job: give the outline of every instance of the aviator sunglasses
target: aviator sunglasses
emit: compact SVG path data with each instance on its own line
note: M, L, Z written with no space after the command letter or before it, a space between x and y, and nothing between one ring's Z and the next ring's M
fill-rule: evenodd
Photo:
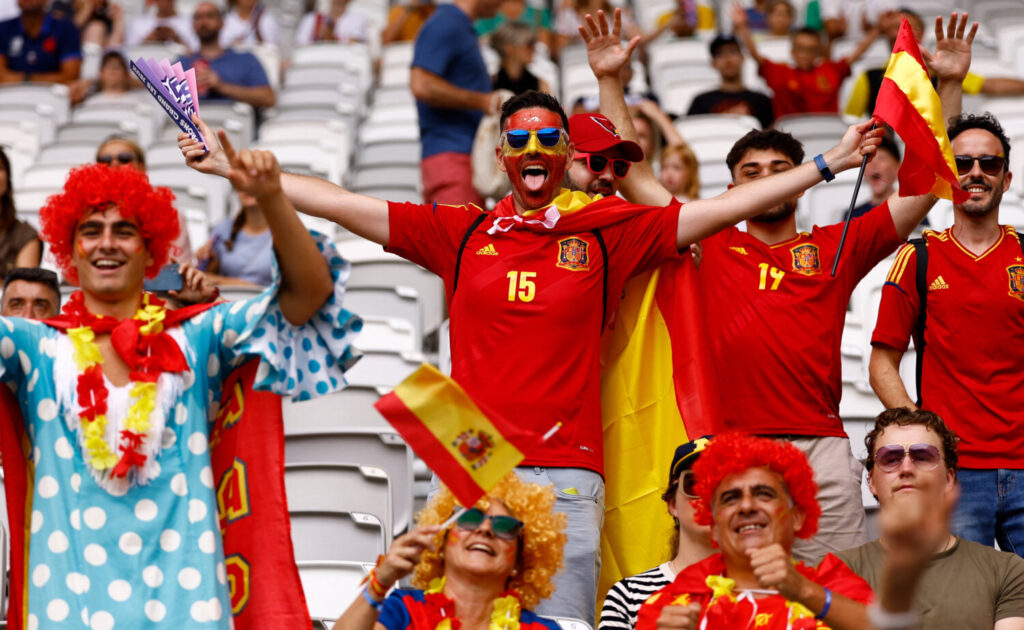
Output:
M1003 170L1005 159L1003 156L991 155L975 156L963 155L957 155L954 157L957 170L959 175L967 175L973 168L975 161L979 163L981 170L986 174L992 176L997 175Z
M895 444L884 446L878 449L875 455L875 463L885 472L894 472L899 469L905 457L909 456L911 461L917 469L928 471L933 470L938 466L941 459L941 455L938 448L930 444L919 443L910 445Z
M512 129L506 131L502 133L503 140L511 148L517 150L525 148L529 142L531 136L535 136L540 145L547 148L554 148L560 143L563 137L564 130L556 127L549 127L536 130Z
M621 178L625 177L629 170L631 165L629 161L622 159L611 159L603 155L590 153L584 153L577 151L575 155L575 159L581 159L585 161L588 168L594 175L601 175L608 167L610 162L614 177Z
M515 540L524 526L523 522L513 517L504 515L487 515L478 508L470 508L457 517L455 523L458 528L467 531L475 531L481 526L485 519L490 520L491 529L496 537L506 540Z
M115 154L98 156L96 159L97 163L110 165L115 160L123 164L129 164L136 161L136 155L131 152L120 152Z

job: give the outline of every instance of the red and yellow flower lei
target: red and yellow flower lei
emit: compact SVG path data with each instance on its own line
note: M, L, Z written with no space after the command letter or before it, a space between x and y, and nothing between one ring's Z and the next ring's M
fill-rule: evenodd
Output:
M442 576L431 581L429 588L424 592L422 605L406 595L406 606L411 618L411 627L423 630L459 630L461 622L455 615L455 603L443 591L445 580ZM519 630L520 624L521 605L516 591L508 590L493 600L493 608L490 619L489 630Z

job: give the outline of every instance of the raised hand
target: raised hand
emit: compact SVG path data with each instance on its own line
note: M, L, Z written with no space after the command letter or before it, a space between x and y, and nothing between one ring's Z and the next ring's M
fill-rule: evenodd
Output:
M755 549L747 549L747 553L750 558L752 572L762 588L776 590L788 600L797 601L801 592L801 588L806 579L796 571L789 555L781 545L777 543Z
M247 149L237 153L224 131L219 130L219 137L225 156L230 164L230 169L226 175L237 191L246 193L260 200L281 193L281 175L279 165L273 153L269 151Z
M734 32L741 33L748 28L748 16L744 7L738 3L733 3L730 8L730 15L732 22Z
M939 81L960 82L966 77L971 61L971 46L979 26L975 21L968 32L967 27L969 14L953 12L950 16L948 27L944 29L942 15L938 16L935 23L936 45L934 53L930 53L922 47L921 52L929 70Z
M183 132L178 134L178 145L185 159L188 166L200 172L226 177L231 165L224 153L215 133L198 115L194 113L192 120L196 125L206 143L207 149L203 148L203 143L193 139Z
M435 536L441 529L441 525L434 525L417 528L395 539L385 556L376 570L377 577L383 587L389 588L405 576L412 572L426 549L436 550Z
M828 163L832 171L836 172L860 166L865 155L872 156L880 145L884 129L880 127L870 129L875 120L869 120L849 127L839 145L833 150L838 154L833 154L831 150L825 158L835 158L837 160L827 159Z
M588 13L585 18L584 24L579 27L579 31L586 44L588 59L592 71L597 78L618 76L622 67L628 64L632 53L640 41L640 36L635 37L623 48L621 42L621 9L615 9L614 20L610 30L604 11L598 11L596 18Z

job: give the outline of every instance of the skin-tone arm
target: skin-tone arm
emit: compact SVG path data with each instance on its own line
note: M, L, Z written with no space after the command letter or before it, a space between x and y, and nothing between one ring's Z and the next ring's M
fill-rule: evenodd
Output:
M916 411L916 406L908 394L907 388L900 375L899 366L904 353L896 349L886 346L876 346L872 348L869 365L869 381L872 388L882 403L886 408L895 408L904 407Z
M69 59L61 62L59 71L44 73L31 73L29 79L34 82L44 82L68 84L78 78L81 65L81 59ZM24 82L26 78L26 73L13 71L8 68L6 58L0 54L0 83Z
M1006 77L990 77L985 79L982 85L981 93L986 95L995 96L1015 96L1024 94L1024 81L1018 79Z
M712 199L694 201L687 204L685 212L680 212L677 234L677 246L681 248L738 222L754 216L799 194L822 180L822 175L812 161L781 173L737 186ZM599 11L596 19L588 15L580 31L587 43L589 63L599 82L601 109L617 127L623 138L636 139L636 133L626 108L618 73L639 41L635 37L623 50L619 38L621 20L618 11L611 31L603 13ZM872 155L880 142L881 129L869 131L872 122L868 121L849 128L839 145L826 152L823 158L834 173L860 166L863 155ZM648 165L643 161L631 167L629 176L622 180L624 194L631 202L662 207L672 201L672 195L657 181Z
M38 239L32 239L20 249L16 256L15 263L15 267L35 267L39 265L41 261L42 248L41 243Z
M638 107L639 111L645 115L657 125L667 145L682 144L684 140L677 130L670 117L653 101L645 99L639 103Z
M294 325L302 325L309 320L332 293L333 285L329 270L312 237L303 225L282 189L280 168L272 152L247 150L235 153L225 133L220 131L220 141L230 166L227 176L237 190L255 197L270 229L281 274L281 285L277 297L283 315Z
M759 67L763 61L763 57L760 55L753 37L749 28L748 17L744 8L738 4L733 4L731 11L734 33L738 35L746 48L748 53Z
M419 527L394 540L386 555L375 570L377 579L384 588L389 589L403 577L411 573L420 559L425 549L435 549L434 539L441 526ZM377 623L378 613L360 593L333 626L333 630L373 630L374 627L383 628L381 624Z
M301 212L333 221L355 234L384 246L389 243L389 217L387 201L349 192L334 184L314 177L284 173L280 175L281 186L286 197ZM232 167L214 132L196 115L193 119L208 144L209 153L205 155L201 143L195 142L184 134L179 134L178 143L188 165L201 172L227 177Z
M863 39L859 42L857 47L848 55L846 57L847 62L852 65L863 56L877 38L879 33L877 26L873 26L867 30Z
M416 99L438 108L457 109L463 109L470 108L479 110L487 114L495 113L500 105L496 94L492 92L478 92L457 87L439 76L422 68L412 67L410 73L410 89Z

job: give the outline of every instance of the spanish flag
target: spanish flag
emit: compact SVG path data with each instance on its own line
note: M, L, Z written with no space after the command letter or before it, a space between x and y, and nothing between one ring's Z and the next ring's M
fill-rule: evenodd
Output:
M459 385L430 365L423 364L389 393L375 403L375 407L454 494L461 504L468 507L472 506L524 458L523 453L510 443Z
M940 197L960 203L968 199L968 194L960 188L952 149L948 138L940 100L931 82L917 43L908 22L904 17L877 97L874 116L892 128L906 143L905 155L898 176L900 196L914 196L931 192Z
M602 407L606 478L605 521L602 536L602 560L598 605L607 591L617 580L640 573L670 559L669 539L674 526L661 496L667 485L669 468L676 447L695 436L715 433L721 422L720 402L712 381L713 365L703 332L703 312L697 296L698 271L689 255L629 280L621 303L602 340Z

